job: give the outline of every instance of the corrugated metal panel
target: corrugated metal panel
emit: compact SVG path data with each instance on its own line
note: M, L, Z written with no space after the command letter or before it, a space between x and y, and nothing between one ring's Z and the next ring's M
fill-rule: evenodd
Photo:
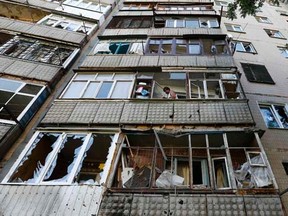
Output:
M224 55L222 56L215 56L216 66L223 67L235 67L235 64L232 56Z
M12 60L7 57L0 57L0 63L7 64L6 67L3 65L0 66L1 70L2 73L16 76L28 78L32 79L36 79L50 82L49 81L53 80L53 79L61 69L61 67L52 65L39 64L35 63L17 59L18 60Z
M102 191L101 187L92 185L51 186L18 186L0 185L0 197L1 203L0 207L1 215L9 215L13 216L24 215L50 215L86 215L88 216L95 215L99 206Z
M201 67L205 66L203 67L215 67L216 63L215 58L215 56L196 56L197 66Z
M146 120L149 104L147 103L136 103L130 102L132 103L125 103L125 104L122 115L121 116L120 122L123 123L136 123L142 124L146 122Z
M122 56L120 55L113 55L109 56L104 56L104 58L101 63L100 66L101 67L109 67L113 68L118 67L122 58ZM127 57L129 57L128 55Z
M115 36L119 35L119 31L122 29L105 29L101 36Z
M178 58L178 66L184 66L188 67L193 66L197 66L197 56L180 56L176 57Z
M164 123L162 124L171 123L174 115L173 108L173 104L171 103L160 102L156 103L151 102L150 104L149 102L149 107L148 112L147 121L146 123L151 124Z
M200 121L199 109L199 105L198 102L194 102L196 103L175 103L174 106L174 115L173 122L176 123L190 124L199 123Z
M16 61L12 59L6 57L0 56L0 72L4 72L6 68L7 68Z
M80 123L93 122L95 115L99 108L100 104L98 103L96 104L92 102L79 102L75 107L68 120L68 122L75 123Z
M93 122L96 123L108 123L115 124L119 123L120 117L123 109L124 103L125 102L102 102L101 101L100 106L96 114L95 118Z
M15 21L8 26L7 25L5 29L12 31L21 32L25 32L31 28L31 24L27 22L18 21L14 20ZM6 18L0 17L0 20L4 19L8 19ZM2 25L1 27L3 28Z
M134 66L139 64L140 56L136 54L134 55L136 56L130 55L128 59L128 55L127 58L122 58L121 63L120 61L119 67L129 67Z
M153 28L149 30L148 35L149 36L161 36L165 34L163 34L164 28Z
M80 66L81 67L99 67L105 56L98 55L96 56L86 56L83 62Z
M159 59L158 65L161 66L179 66L177 61L178 59L177 57L173 56L160 56Z
M50 108L43 120L42 122L45 123L66 123L68 120L74 109L77 104L76 100L75 102L58 102Z
M19 60L21 61L16 61L7 68L4 71L4 73L17 76L23 77L27 77L37 66L37 64L29 62L23 61Z
M61 40L67 42L76 44L80 44L84 41L85 37L85 34L74 32L56 28L43 25L26 22L14 20L15 21L11 22L11 19L0 17L0 29L5 29L11 31L19 32L45 38L52 38L56 40Z
M223 103L218 103L209 102L205 103L201 103L199 104L200 120L201 123L215 123L215 122L219 123L224 122L222 123L227 122L223 105Z
M164 28L163 31L163 35L168 36L169 36L172 35L170 36L178 35L178 28Z
M49 81L53 80L53 79L58 73L61 69L62 68L58 66L48 65L44 65L33 63L34 64L38 66L27 75L28 78L36 79L45 81Z
M10 124L8 124L0 123L0 141L10 129L11 128L14 126Z
M228 123L229 122L237 123L253 121L252 117L250 114L249 108L247 105L239 103L224 103L224 107Z
M138 64L139 67L153 67L158 66L159 56L141 56L140 60Z
M153 16L153 14L152 10L150 11L140 11L142 12L138 11L119 11L116 16Z

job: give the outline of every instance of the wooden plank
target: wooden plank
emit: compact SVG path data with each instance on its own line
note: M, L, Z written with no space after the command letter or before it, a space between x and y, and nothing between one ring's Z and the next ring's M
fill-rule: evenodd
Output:
M46 201L45 208L43 208L43 212L40 214L45 215L49 216L50 215L50 211L53 209L53 205L55 201L57 196L58 196L59 192L61 189L65 190L66 188L67 187L59 186L53 186L52 190L49 191L49 194L47 198L46 196Z
M101 199L103 191L102 192L103 188L102 186L100 187L94 187L94 191L93 195L89 208L87 216L97 215L97 210L98 212L101 203Z
M23 206L27 205L27 197L28 197L31 190L33 186L27 185L29 186L20 186L24 188L23 189L22 193L18 195L19 197L17 203L17 204L11 213L11 215L21 215Z
M34 215L39 215L43 214L44 211L47 205L47 201L49 200L49 196L50 197L52 192L55 193L56 193L54 188L58 186L53 187L55 186L42 186L44 187L44 191L42 195L41 195L37 206L36 206Z
M57 215L61 216L64 215L65 210L66 206L66 203L68 206L68 202L70 198L72 193L75 186L67 186L63 187L66 188L65 192L63 193L62 189L61 189L58 197L56 198L57 202L55 206L53 206L53 212L50 213L51 216L53 215Z
M5 199L8 194L10 187L9 185L1 185L0 188L0 203L3 203ZM0 206L0 211L2 208L0 204Z
M5 209L7 209L9 205L10 202L12 202L11 199L12 201L14 197L15 199L15 194L18 188L18 187L14 185L12 186L6 186L9 187L8 192L6 194L4 199L2 200L1 205L2 211L6 212L5 211ZM1 213L2 215L6 215L2 212Z

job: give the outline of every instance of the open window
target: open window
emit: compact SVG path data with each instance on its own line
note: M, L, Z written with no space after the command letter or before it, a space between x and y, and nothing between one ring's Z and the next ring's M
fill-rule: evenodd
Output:
M123 40L125 41L100 41L95 47L93 53L96 54L134 54L143 55L145 46L145 41L136 41L138 40L132 41L134 40L130 41Z
M268 128L288 128L288 113L287 108L285 105L277 104L260 104L260 110L265 122L265 123Z
M220 157L216 158L212 158L213 167L213 171L215 187L218 189L226 189L231 188L230 180L229 175L227 164L226 157Z

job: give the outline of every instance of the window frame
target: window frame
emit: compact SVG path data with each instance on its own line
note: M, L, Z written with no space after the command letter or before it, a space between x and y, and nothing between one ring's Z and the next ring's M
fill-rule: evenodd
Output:
M231 189L232 187L230 177L229 166L228 168L227 158L225 157L213 157L215 158L211 158L212 164L213 175L214 181L214 185L216 190ZM216 172L214 164L215 159L216 160L222 160L224 159L226 174L227 172L227 179L228 187L223 187L219 188L217 187L216 176Z
M264 29L264 30L269 37L279 39L284 39L286 40L285 36L278 30L268 29ZM276 34L278 35L275 35Z
M268 17L262 16L255 16L255 19L260 23L272 24L272 22Z
M235 51L240 52L246 53L257 54L257 52L255 48L251 42L243 41L232 41L231 43L235 48L234 47ZM250 52L246 50L245 46L246 47L248 47L252 50ZM240 45L241 49L242 50L238 50L237 47L239 47Z
M104 13L108 10L109 6L110 5L100 4L94 4L96 3L92 1L82 0L67 0L63 2L63 5L68 5L66 6L74 7L78 8L95 12L100 13ZM87 5L85 6L81 6L82 2L87 2ZM97 7L97 9L93 8L95 9L88 8L92 5ZM102 11L102 7L106 7L103 9ZM76 3L73 3L74 2Z
M288 129L288 125L287 127L284 127L282 121L281 123L280 117L275 107L275 106L279 106L283 107L285 113L288 117L288 108L287 104L276 104L278 103L272 104L264 103L260 103L258 104L260 112L267 128L274 129ZM265 119L266 119L264 115L261 110L261 109L265 109L263 108L269 108L270 112L273 116L273 117L278 125L278 127L272 127L268 125L267 124Z
M12 80L5 78L0 78L0 80L7 80L8 82L12 82L21 83L20 85L17 89L13 90L8 90L0 87L0 89L1 91L13 93L10 98L6 101L5 105L6 105L17 95L21 95L25 96L32 97L31 101L29 102L18 116L15 116L18 121L22 120L21 119L26 113L30 108L35 101L36 101L40 94L42 94L42 93L46 87L38 84L22 82L17 80ZM20 92L22 88L26 86L27 85L34 85L40 87L41 87L37 94L31 94L23 92ZM9 120L0 118L0 122L6 123L10 123L14 124L14 121ZM1 107L0 107L0 112L5 108Z
M81 163L84 158L85 153L89 150L88 146L90 141L93 134L100 134L99 132L97 133L89 132L91 133L83 132L67 132L55 131L57 132L49 131L36 131L31 138L26 146L12 166L0 184L19 185L70 185L74 184L73 180L75 177L80 167L81 169ZM40 133L59 133L60 135L54 143L54 145L57 141L56 147L49 153L52 153L50 157L42 170L37 178L35 183L19 182L9 182L10 179L17 170L20 165L22 161L29 151ZM74 135L85 135L85 139L82 143L81 148L78 154L75 162L71 171L68 175L66 182L62 182L50 181L45 182L44 179L45 175L53 162L56 160L57 162L57 156L61 149L61 144L65 143L65 139L69 134ZM115 132L105 132L105 134L109 134L113 135L110 147L116 143L119 137L119 133ZM100 183L107 178L107 173L101 177ZM97 185L96 183L92 185ZM47 155L45 159L47 159ZM72 161L70 165L73 163ZM105 163L106 164L107 160Z
M284 58L288 58L288 47L283 47L285 46L281 47L280 46L276 47L278 48L281 53L280 53Z
M253 64L245 62L240 62L241 65L243 70L246 77L249 82L259 83L266 84L272 84L274 85L275 83L265 65L255 64ZM259 71L261 71L261 72L259 76ZM265 76L263 79L263 75ZM258 70L257 68L258 66Z
M227 31L237 32L241 33L245 33L245 32L242 27L242 26L237 24L233 24L225 23L225 27L226 27ZM237 30L236 28L237 27L241 30ZM230 27L232 30L228 29ZM229 27L227 28L228 25Z
M131 98L131 96L133 89L135 81L135 74L131 73L127 72L128 73L115 73L111 72L113 73L93 73L94 76L93 79L90 79L78 80L76 76L82 73L76 73L65 88L61 94L59 98L64 99L79 99L83 98L90 99L97 99L95 100L102 99L127 99ZM117 98L111 98L118 82L130 82L130 86L127 97ZM69 89L73 82L80 82L87 83L81 88L83 88L80 92L80 96L78 97L65 97L65 95ZM112 82L112 86L111 86L109 91L107 97L103 98L97 98L98 93L99 94L101 86L103 86L104 81L105 82ZM88 88L91 83L99 83L99 85L94 91L93 97L83 97L86 92ZM131 75L133 74L133 79L120 79L114 80L114 76L118 74L127 74ZM112 74L111 78L109 80L108 78L104 80L97 80L98 75L102 75L100 74ZM85 75L87 74L86 72Z

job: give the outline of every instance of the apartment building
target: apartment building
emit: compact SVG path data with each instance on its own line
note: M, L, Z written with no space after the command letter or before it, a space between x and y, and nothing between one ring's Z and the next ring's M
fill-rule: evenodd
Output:
M225 20L214 3L209 1L193 2L187 0L175 1L137 1L125 0L119 2L106 22L102 22L106 28L99 32L96 44L74 71L74 75L58 98L54 101L25 148L1 172L1 210L4 215L17 215L21 212L30 215L213 215L284 215L285 200L279 195L281 183L275 173L274 168L278 164L270 159L276 152L267 147L267 133L271 133L270 139L276 140L272 135L276 130L266 128L260 110L254 98L265 91L272 93L267 89L252 92L252 84L245 78L256 79L252 69L262 67L253 66L257 61L248 56L245 62L238 52L239 48L246 49L248 40L241 40L231 33L236 21ZM267 107L276 116L274 122L280 123L277 118L278 102L270 106L265 101L263 109ZM57 24L49 20L49 15L39 22L55 27ZM276 81L274 77L258 75L271 85ZM250 78L246 68L250 69Z
M0 141L1 150L0 157L2 159L7 151L13 144L22 132L58 82L61 78L69 69L87 42L96 31L103 21L111 11L112 5L106 4L94 4L93 10L96 10L95 6L102 7L96 11L93 18L85 17L66 12L57 12L60 7L66 4L66 2L61 5L57 2L37 1L33 2L11 1L0 1L0 61L1 83L0 87L1 91L0 126L1 130ZM80 6L76 5L73 12L78 11ZM89 7L92 7L92 3L89 3Z

